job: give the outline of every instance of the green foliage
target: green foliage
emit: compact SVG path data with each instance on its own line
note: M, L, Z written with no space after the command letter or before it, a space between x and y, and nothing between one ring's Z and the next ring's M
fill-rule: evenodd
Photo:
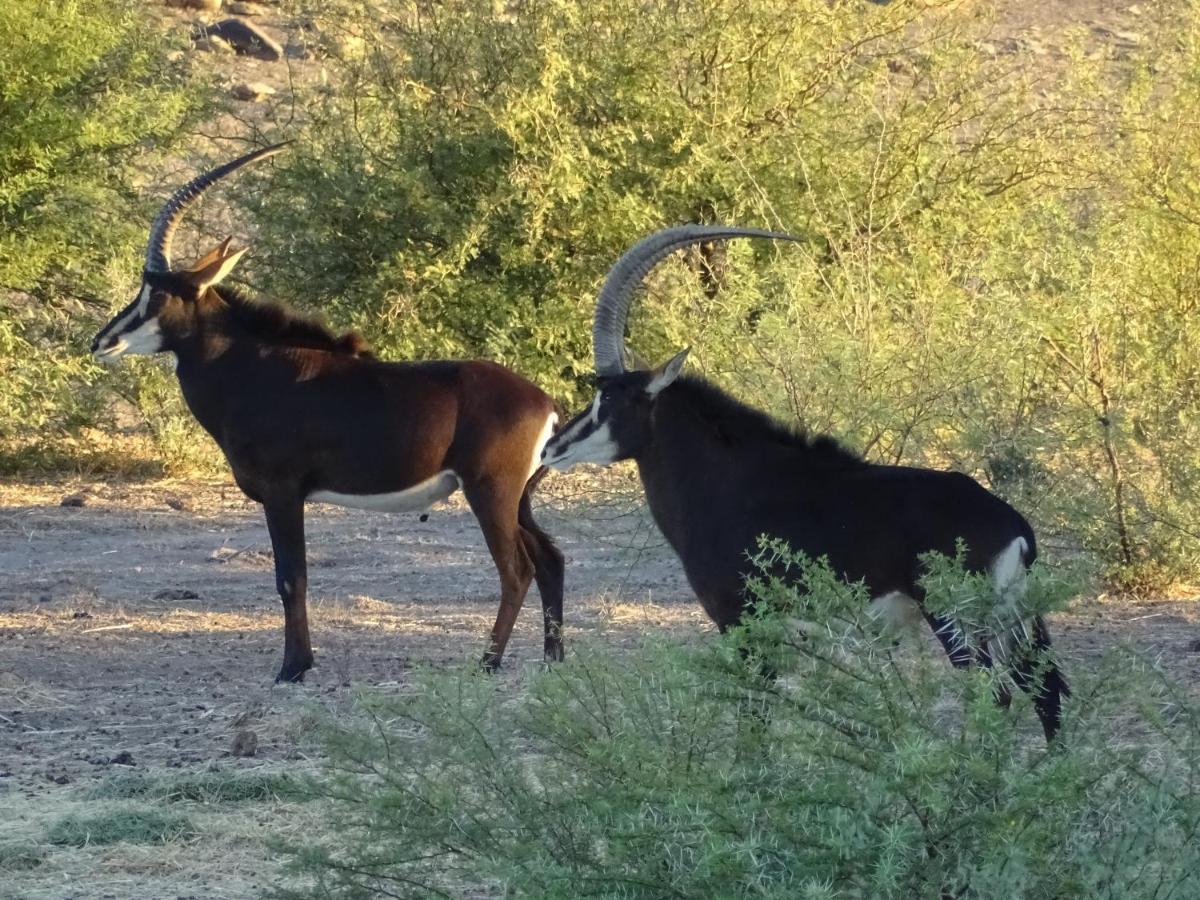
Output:
M296 793L296 781L283 773L222 771L200 772L176 774L127 773L108 778L87 793L90 799L134 799L172 801L193 801L203 803L220 803L278 799Z
M706 374L786 418L841 436L875 460L960 467L1011 499L1063 546L1096 552L1115 583L1153 592L1191 578L1200 566L1200 501L1197 282L1200 150L1183 136L1200 96L1200 27L1190 3L1166 4L1151 18L1138 55L1114 63L1068 45L1066 60L984 52L988 23L975 3L899 2L883 6L806 0L649 4L633 16L625 0L498 5L489 0L390 6L346 0L302 7L328 28L362 36L345 58L330 60L336 87L299 95L310 117L302 140L255 212L274 292L314 302L366 330L385 354L412 357L480 355L509 363L573 406L588 394L592 300L607 266L637 237L670 223L704 220L779 227L803 238L799 247L740 242L663 265L630 327L636 347L656 362L685 344Z
M996 674L953 671L936 652L900 650L869 618L863 588L840 581L828 569L769 545L761 559L765 574L752 583L758 612L728 638L689 648L648 645L629 657L587 648L513 692L502 682L469 673L430 673L404 695L361 694L358 721L327 727L328 773L313 789L330 805L330 836L294 851L292 865L306 880L288 896L353 898L378 896L906 898L1177 897L1200 873L1199 727L1195 712L1148 661L1120 652L1092 671L1072 672L1074 693L1059 747L1045 748L1024 696L1007 711L995 705ZM969 632L983 623L979 583L942 561L927 584L933 604L958 616ZM1044 572L1031 585L1030 609L1057 606L1068 589ZM764 665L780 674L778 681L761 678Z
M1058 54L996 52L983 3L900 0L886 5L820 0L726 0L643 4L633 16L628 0L405 3L291 0L324 31L328 79L299 79L294 97L299 141L270 177L270 190L243 203L257 238L248 274L267 294L320 310L366 331L385 357L485 356L511 365L573 407L589 392L591 304L608 265L639 235L671 223L701 220L779 227L802 238L799 246L741 242L684 255L659 267L630 325L635 348L654 361L691 344L695 366L744 397L810 429L832 432L874 460L961 468L1026 511L1049 547L1095 554L1113 585L1150 594L1195 582L1200 560L1200 316L1200 147L1189 136L1200 93L1200 10L1187 0L1155 4L1137 49L1113 59L1087 34ZM0 15L0 380L0 471L19 471L81 450L59 438L94 424L112 436L114 399L140 404L159 455L176 467L211 466L215 448L199 435L169 375L141 362L98 377L83 351L105 307L130 290L152 205L167 189L144 181L209 99L203 75L171 57L135 0L8 3Z
M112 386L129 395L134 391L130 374L108 375L100 387L95 366L87 361L88 341L115 299L125 303L133 289L149 212L142 202L145 174L175 147L183 128L193 122L208 102L205 79L190 75L186 61L170 59L173 46L148 19L144 5L130 0L52 0L42 3L0 2L0 192L0 381L0 449L7 456L29 445L50 449L58 439L82 425L104 420Z
M55 822L48 830L48 840L53 844L77 846L102 845L118 843L153 844L169 842L192 833L193 829L187 817L171 813L162 813L152 809L124 808L88 816L67 815Z

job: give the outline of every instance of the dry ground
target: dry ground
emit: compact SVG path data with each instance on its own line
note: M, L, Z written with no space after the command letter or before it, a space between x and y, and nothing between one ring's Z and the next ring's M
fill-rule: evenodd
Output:
M160 846L53 847L46 830L66 813L114 809L112 802L89 800L85 793L114 772L204 772L213 767L278 771L311 765L305 736L313 705L343 705L351 682L402 688L415 665L457 666L476 658L495 612L494 573L473 520L461 503L437 509L428 519L310 507L311 610L318 666L302 687L272 685L281 652L280 612L274 595L269 542L260 512L227 483L158 483L134 485L41 484L0 486L0 809L0 898L242 897L259 895L276 875L264 837L318 826L319 810L280 801L189 807L195 835ZM675 563L637 516L585 482L559 479L547 488L576 499L569 509L555 498L538 513L568 554L568 642L586 637L621 651L647 635L673 640L709 640L712 632ZM1186 683L1200 685L1200 604L1186 601L1136 602L1086 599L1053 622L1059 645L1073 669L1121 639L1149 652ZM515 684L540 661L540 620L534 595L518 624L502 675ZM232 741L240 731L254 731L259 747L253 757L231 757ZM33 852L33 865L4 867L5 847ZM82 498L82 507L59 505L64 497Z
M306 719L311 705L345 702L351 682L402 686L415 665L459 666L479 656L496 611L495 573L473 519L461 502L437 509L424 524L414 515L366 514L315 505L310 508L310 610L318 667L301 687L272 684L282 652L280 607L275 594L270 546L261 512L230 484L159 483L130 486L65 484L0 486L0 809L0 897L251 897L272 880L260 841L263 829L294 826L305 810L237 807L224 817L202 810L209 820L198 845L188 848L100 847L55 850L35 868L5 872L3 846L36 846L44 854L47 827L66 813L96 809L82 795L107 776L119 771L206 771L214 762L226 768L304 767ZM597 503L562 542L567 553L570 635L586 631L620 647L654 631L696 635L708 629L703 613L689 598L677 567L660 550L632 551L651 535L620 510ZM541 660L540 618L535 590L510 644L503 676L514 680ZM616 512L622 548L583 535ZM253 731L259 744L253 758L232 758L231 743L241 731ZM562 533L560 517L547 509L540 516L553 532ZM83 507L60 506L66 496Z

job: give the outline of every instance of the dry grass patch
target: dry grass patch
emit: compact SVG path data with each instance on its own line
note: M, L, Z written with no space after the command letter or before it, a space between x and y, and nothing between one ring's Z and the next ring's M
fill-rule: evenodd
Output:
M297 797L299 792L297 780L283 773L262 770L248 771L217 770L174 774L158 773L123 773L112 776L96 785L86 793L90 799L136 799L175 802L189 801L207 804L277 800L287 797Z

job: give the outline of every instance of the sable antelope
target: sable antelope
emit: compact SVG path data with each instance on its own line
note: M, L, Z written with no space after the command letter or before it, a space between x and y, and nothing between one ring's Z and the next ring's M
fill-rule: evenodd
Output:
M172 353L183 395L192 413L222 449L240 489L264 508L275 559L276 581L285 615L284 657L277 681L300 681L313 662L306 611L305 501L392 512L423 510L461 488L480 526L501 579L500 609L482 663L491 670L498 666L531 580L535 578L543 604L546 659L561 660L563 556L533 518L529 496L543 473L538 456L559 420L555 402L538 388L500 365L482 361L383 362L374 358L358 334L335 335L318 322L273 303L256 302L221 284L244 252L225 241L184 270L171 268L172 234L189 206L211 185L245 165L277 153L283 144L254 151L193 179L166 202L151 228L141 287L135 299L99 332L91 346L95 359L110 364L128 354Z
M990 572L1001 603L1014 604L1022 594L1026 571L1037 555L1032 527L1016 510L962 473L867 463L826 436L809 437L742 403L701 378L681 375L686 349L656 369L629 371L623 360L623 333L634 292L655 263L675 250L691 244L744 236L796 240L787 235L750 229L694 225L665 229L635 244L612 268L598 298L592 333L598 390L590 407L567 424L543 449L542 464L564 470L584 461L604 465L623 459L635 459L652 516L680 559L690 584L706 611L722 631L738 622L746 607L744 579L751 572L748 558L761 534L778 537L813 558L827 557L833 569L850 581L865 581L876 612L890 617L916 604L957 667L969 665L973 655L956 623L923 610L920 555L932 551L953 556L959 538L969 547L965 565L974 572ZM993 635L990 656L986 642L973 654L978 664L1006 661L1015 683L1034 694L1035 707L1048 741L1059 729L1062 697L1070 693L1061 672L1046 654L1051 639L1040 617L1010 633Z

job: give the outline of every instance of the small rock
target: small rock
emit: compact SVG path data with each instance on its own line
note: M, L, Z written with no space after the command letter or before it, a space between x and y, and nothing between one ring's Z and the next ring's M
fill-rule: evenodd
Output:
M63 497L60 503L60 507L79 508L84 507L87 502L87 498L85 494L81 493L76 493Z
M236 99L248 102L259 102L277 93L274 88L264 83L236 83L231 90L232 96Z
M109 765L130 766L135 766L134 758L131 753L127 751L121 751L109 760Z
M176 588L161 590L154 594L153 599L163 601L171 601L196 600L200 599L200 595L191 589Z
M69 784L71 780L69 776L64 773L61 773L56 775L46 771L45 776L49 781L61 785Z
M243 730L236 733L232 743L230 751L232 756L237 757L251 757L256 755L257 749L257 736L255 732L251 730Z
M178 511L185 511L191 508L186 500L178 497L169 497L165 499L166 506Z
M283 50L279 43L254 24L240 19L228 18L201 29L194 37L201 38L207 36L210 40L215 37L228 42L239 52L271 61L283 59Z
M200 50L222 54L227 54L235 52L233 46L227 41L215 36L208 35L206 36L200 36L195 38L195 47Z
M1193 653L1200 653L1200 637L1191 641L1187 645L1187 651Z
M72 618L76 620L83 619L89 619L94 617L89 612L83 611L77 611L73 613Z

